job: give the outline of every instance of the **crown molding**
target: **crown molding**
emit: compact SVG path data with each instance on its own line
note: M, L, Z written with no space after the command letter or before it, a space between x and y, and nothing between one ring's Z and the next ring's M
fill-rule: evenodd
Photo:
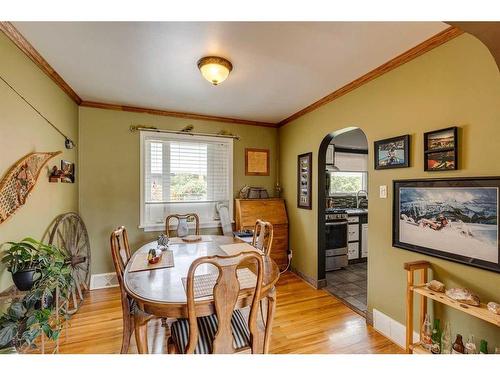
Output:
M326 104L358 88L368 82L404 64L441 45L462 34L464 32L456 27L451 26L414 47L399 55L371 71L317 101L279 122L276 126L281 127L308 113L313 111Z
M27 56L48 76L77 104L81 104L82 100L78 95L37 51L11 23L6 21L0 21L0 30Z
M269 127L275 128L278 125L274 123L263 122L248 120L224 117L199 114L179 112L156 109L144 107L140 107L116 104L88 101L83 100L79 105L83 107L87 107L111 110L131 112L152 114L154 115L183 118L197 120L213 121L254 126Z

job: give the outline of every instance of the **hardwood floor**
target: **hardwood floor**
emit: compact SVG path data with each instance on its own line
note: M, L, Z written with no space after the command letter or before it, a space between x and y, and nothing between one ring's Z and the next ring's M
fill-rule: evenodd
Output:
M402 349L367 325L365 319L351 310L334 297L322 290L316 290L290 272L281 276L277 289L277 303L270 352L278 354L293 353L403 353ZM90 292L80 310L70 321L67 331L62 334L59 353L119 353L121 344L121 312L119 292L118 288L110 288ZM148 333L150 352L159 353L165 352L165 330L161 325L160 319L149 322ZM130 353L137 353L134 339L132 339Z

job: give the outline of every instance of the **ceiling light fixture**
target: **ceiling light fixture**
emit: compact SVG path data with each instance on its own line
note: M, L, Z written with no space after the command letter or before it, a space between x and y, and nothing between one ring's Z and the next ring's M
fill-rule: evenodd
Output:
M225 80L229 75L233 68L231 62L221 57L213 56L207 56L200 59L197 64L200 71L204 78L208 81L214 85L217 85Z

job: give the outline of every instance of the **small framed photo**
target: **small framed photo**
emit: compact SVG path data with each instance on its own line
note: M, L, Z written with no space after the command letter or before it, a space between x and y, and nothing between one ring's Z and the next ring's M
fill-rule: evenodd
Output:
M458 127L450 127L448 128L424 133L424 171L435 171L458 170Z
M62 160L61 160L60 181L66 183L74 183L75 181L75 164L68 161Z
M312 209L312 153L310 152L304 154L298 155L297 180L297 208Z
M270 169L269 150L267 149L245 148L245 176L270 176Z
M396 137L380 140L374 142L374 168L377 170L410 167L410 135L403 135Z

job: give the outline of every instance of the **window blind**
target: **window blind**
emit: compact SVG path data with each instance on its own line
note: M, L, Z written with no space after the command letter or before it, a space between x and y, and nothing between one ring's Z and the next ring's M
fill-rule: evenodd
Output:
M169 214L175 213L179 214L193 212L198 214L202 223L215 223L217 219L215 204L220 201L232 207L232 149L233 143L232 139L172 134L165 134L146 132L141 132L142 152L142 192L141 225L145 227L161 225Z

